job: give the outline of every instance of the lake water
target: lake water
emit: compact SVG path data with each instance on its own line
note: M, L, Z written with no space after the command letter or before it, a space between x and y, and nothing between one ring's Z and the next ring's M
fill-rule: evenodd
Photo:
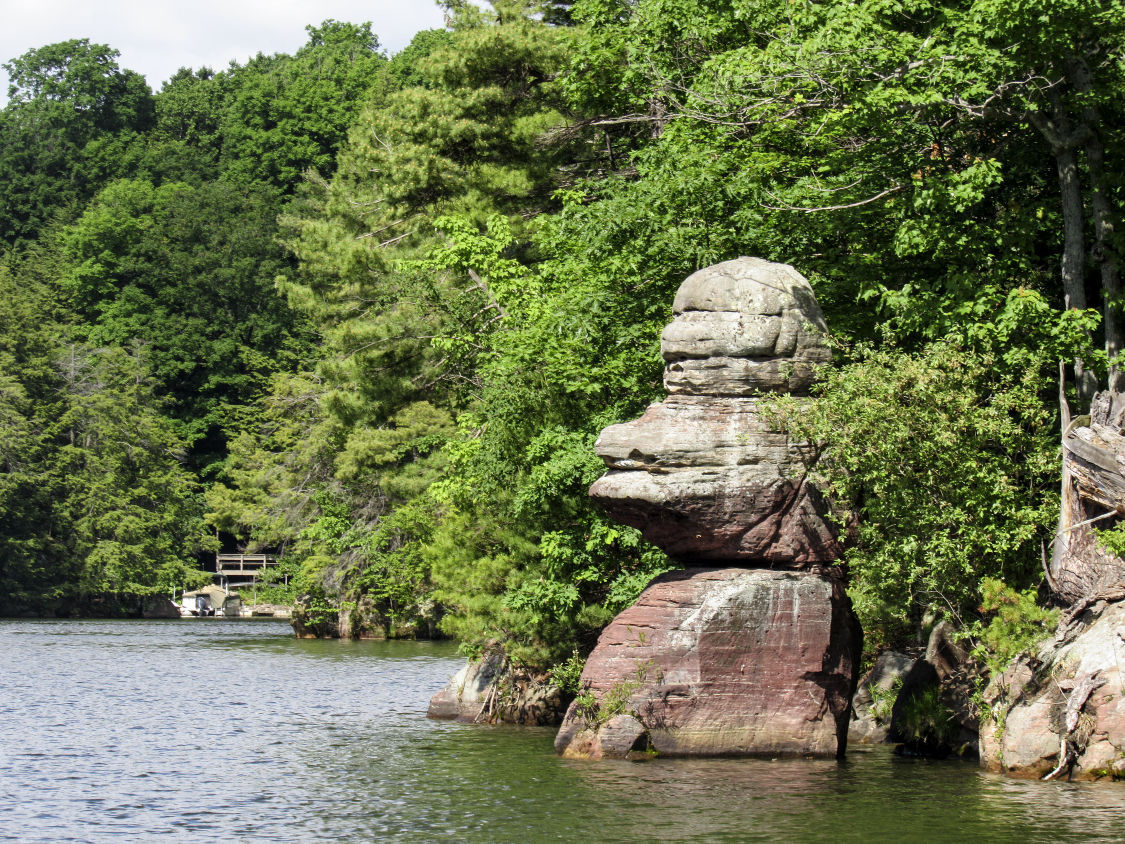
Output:
M552 753L553 730L453 724L425 719L427 700L461 663L450 643L301 641L293 638L286 623L221 621L0 621L0 840L35 841L433 841L525 842L546 841L1125 841L1125 784L1028 783L987 775L969 764L898 759L885 748L852 752L846 762L801 760L657 760L640 763L563 761Z

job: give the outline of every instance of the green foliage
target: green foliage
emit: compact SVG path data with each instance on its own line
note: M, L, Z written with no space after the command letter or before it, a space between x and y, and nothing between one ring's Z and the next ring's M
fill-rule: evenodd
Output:
M1115 524L1111 527L1094 527L1099 545L1108 552L1119 557L1125 555L1125 524Z
M637 664L632 675L615 683L598 698L591 691L585 690L576 697L576 713L584 722L587 729L596 730L613 718L627 711L628 704L633 695L649 682L649 675L653 674L653 682L660 684L660 670L651 659Z
M902 702L899 708L898 728L903 738L907 743L932 747L948 746L956 737L957 729L953 714L941 698L941 689L937 686L933 686L921 691Z
M200 468L224 456L227 442L244 425L243 408L262 391L275 368L301 348L300 327L274 289L274 278L288 265L275 240L276 201L267 189L242 189L217 181L194 188L177 182L155 187L147 181L119 180L104 188L64 236L65 253L73 267L62 282L74 312L83 324L79 332L90 343L122 347L142 343L183 436L193 447L193 460Z
M890 725L892 710L902 688L903 678L899 677L886 689L874 684L868 687L871 695L872 700L869 709L876 722L882 725Z
M183 448L155 395L144 355L113 348L93 348L65 339L64 328L52 319L49 292L30 274L13 275L5 268L0 269L0 364L5 374L0 380L0 508L4 516L0 533L0 586L5 610L52 607L60 600L81 600L100 593L139 596L170 592L172 588L196 582L193 554L199 546L203 531L195 481L181 464Z
M1032 293L1017 291L991 326L975 325L975 339L950 337L915 354L861 347L851 350L852 362L827 372L813 403L781 398L774 405L793 433L816 444L820 452L812 473L829 497L850 511L840 516L842 525L857 515L856 543L846 556L851 574L851 594L864 625L877 628L889 618L912 627L928 612L964 617L978 604L981 577L995 577L1022 588L1038 578L1039 539L1050 535L1057 513L1057 423L1041 397L1053 386L1052 370L1066 344L1075 342L1072 313L1055 316L1056 324L1040 321L1053 316Z
M222 147L219 164L226 177L234 181L267 184L291 192L307 169L329 176L334 168L336 151L340 147L363 98L385 61L369 22L357 25L328 19L317 26L307 26L308 43L293 55L257 56L243 67L233 66L213 80L223 93L216 129Z
M557 687L565 694L577 696L581 690L581 673L585 664L585 659L580 656L577 650L574 650L568 658L553 665L549 673L551 683Z
M991 675L996 676L1006 670L1019 655L1034 653L1035 648L1052 633L1059 621L1059 610L1039 607L1034 589L1019 591L994 578L985 578L981 584L981 603L979 610L987 619L987 623L978 620L969 632L976 643L972 654L986 665Z
M118 67L118 51L77 38L32 50L2 65L10 77L9 104L0 114L0 243L9 245L31 242L59 215L68 215L100 186L90 181L85 152L87 145L113 133L146 130L153 120L153 97L142 76Z

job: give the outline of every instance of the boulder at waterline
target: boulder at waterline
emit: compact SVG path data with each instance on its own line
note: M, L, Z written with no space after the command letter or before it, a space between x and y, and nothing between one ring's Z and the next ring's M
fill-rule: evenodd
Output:
M142 611L142 617L148 619L179 619L181 615L179 606L169 598L162 596L153 596L145 599Z
M859 628L837 572L797 572L735 568L696 568L666 574L652 583L633 606L617 616L603 632L582 673L583 694L569 708L555 743L557 752L572 758L626 757L631 750L649 750L668 756L727 755L842 755L846 746L850 703L861 645Z
M561 721L564 703L561 690L545 676L539 676L514 668L500 653L492 653L476 660L470 660L453 676L445 687L431 698L427 714L431 718L487 723L499 722L535 726L555 726Z
M754 258L738 258L696 272L683 283L674 301L675 319L665 329L662 341L668 399L649 408L640 419L603 429L594 449L610 470L591 487L590 494L616 521L638 528L646 539L687 564L725 564L796 568L834 562L842 551L835 522L827 517L827 506L806 476L816 454L807 443L794 442L761 414L758 396L778 392L806 395L818 365L830 360L823 318L808 281L791 267Z
M892 706L902 680L915 663L915 659L905 654L889 650L880 654L871 670L859 681L852 703L852 717L849 727L849 742L855 744L873 744L887 741Z
M1087 614L1086 623L1057 641L1047 643L1035 658L1020 660L991 682L984 696L992 714L982 726L980 739L981 763L987 768L1017 776L1040 778L1053 772L1072 779L1125 778L1125 661L1125 602L1093 607Z

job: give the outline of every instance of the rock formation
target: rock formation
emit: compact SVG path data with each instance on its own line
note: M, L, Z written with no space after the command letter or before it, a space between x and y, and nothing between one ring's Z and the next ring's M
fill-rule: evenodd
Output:
M490 653L477 660L468 660L443 689L432 697L427 712L428 717L479 723L500 722L531 726L552 726L559 723L564 702L561 690L544 676L535 676L514 667L499 653Z
M797 568L838 560L841 549L834 526L824 519L825 507L814 487L805 481L805 466L812 458L808 444L792 442L759 414L759 395L771 392L808 393L815 366L831 359L824 341L825 322L807 280L789 266L744 257L698 271L684 282L674 300L675 319L664 330L661 344L669 399L649 407L639 420L605 428L595 447L610 470L592 486L590 494L614 519L640 529L645 538L676 559L694 563L711 562Z
M842 549L838 530L806 472L816 455L807 443L793 442L761 413L760 396L772 392L807 393L818 365L829 360L824 321L808 282L791 267L743 257L699 271L685 280L674 301L675 318L661 337L668 399L649 407L639 420L606 428L595 447L609 469L589 493L614 519L632 526L688 568L658 579L604 631L582 674L585 692L569 709L555 744L561 754L579 757L620 757L649 749L668 755L793 754L838 755L846 745L849 708L859 656L859 631L835 563Z
M1017 776L1072 779L1125 778L1125 644L1125 561L1103 546L1094 528L1115 526L1125 515L1125 400L1121 393L1103 392L1093 398L1090 415L1071 418L1063 401L1063 475L1060 525L1051 543L1051 562L1046 567L1047 580L1056 601L1065 607L1055 639L1041 647L1036 655L1019 657L1000 677L994 677L984 695L990 711L979 736L982 765Z
M1121 672L1125 659L1125 603L1100 603L1083 611L1084 618L1065 619L1056 640L1047 644L1036 657L1022 659L992 681L984 695L992 716L982 728L980 740L981 763L992 770L1025 777L1062 776L1073 779L1125 778L1125 675Z
M627 712L569 713L555 745L567 756L626 756L630 750L654 749L663 755L806 754L833 756L845 739L855 646L850 608L838 579L781 571L720 568L683 570L662 576L606 628L582 675L603 707L619 683L629 690ZM588 728L598 721L613 721L608 732Z

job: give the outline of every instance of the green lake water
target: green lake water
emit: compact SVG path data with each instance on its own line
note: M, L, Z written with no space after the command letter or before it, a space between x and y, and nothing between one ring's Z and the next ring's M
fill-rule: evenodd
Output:
M456 841L493 842L581 841L1125 841L1125 784L1027 783L984 773L971 764L898 759L886 748L853 751L845 762L802 760L655 760L641 763L564 761L553 755L553 730L454 724L425 718L427 701L461 664L450 643L301 641L293 638L287 624L273 621L0 621L0 841Z

